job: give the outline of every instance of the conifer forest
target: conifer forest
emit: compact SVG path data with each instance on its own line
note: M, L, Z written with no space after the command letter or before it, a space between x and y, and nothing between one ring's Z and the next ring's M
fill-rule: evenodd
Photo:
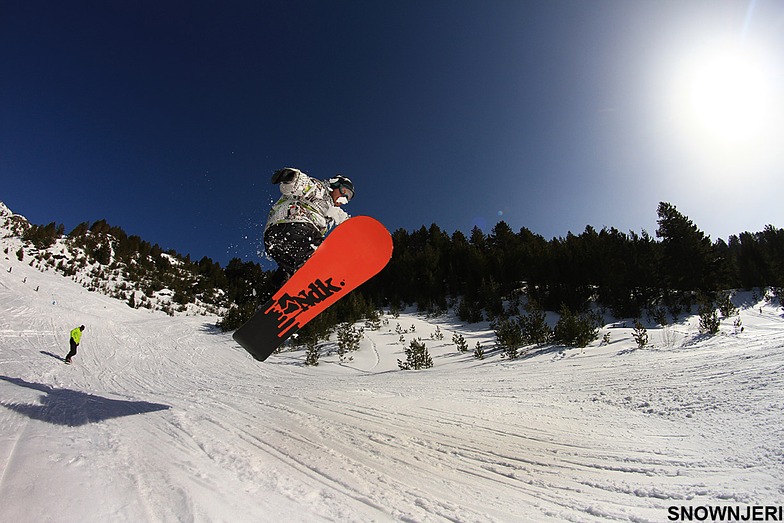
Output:
M587 226L583 232L549 240L525 228L515 231L501 220L487 233L476 227L467 235L459 230L450 234L435 224L412 231L393 231L394 254L386 269L307 326L304 339L326 335L339 323L370 317L377 308L389 307L392 311L415 305L421 313L439 314L453 308L460 320L470 323L489 320L502 333L505 319L529 312L518 321L530 321L543 311L554 311L564 315L582 315L601 310L619 318L647 318L662 324L695 306L720 303L723 291L733 289L770 288L778 298L784 285L784 230L770 225L760 232L746 232L713 241L673 205L662 201L657 208L657 228L654 234ZM276 290L271 287L272 272L256 262L233 259L224 267L206 257L197 261L149 243L103 221L81 224L66 235L62 225L27 226L22 235L39 254L61 237L85 254L82 263L97 262L109 270L121 266L126 278L149 293L166 287L174 293L174 302L183 305L198 299L221 312L220 328L234 330ZM66 274L74 266L52 258L47 262ZM132 294L128 301L131 307L143 306Z

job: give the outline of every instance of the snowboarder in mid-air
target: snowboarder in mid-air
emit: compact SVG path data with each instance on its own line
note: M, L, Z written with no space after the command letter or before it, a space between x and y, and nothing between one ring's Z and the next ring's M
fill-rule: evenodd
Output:
M272 184L279 184L282 196L273 206L269 214L264 233L264 243L266 252L279 266L274 278L277 287L293 275L313 254L331 228L347 220L350 216L339 207L351 201L354 195L354 186L350 179L339 174L327 180L320 180L312 178L298 169L292 168L283 168L274 173L271 180Z
M326 180L317 180L294 168L283 168L272 175L272 184L280 184L281 198L273 205L265 228L264 243L267 254L279 264L276 276L280 281L276 291L232 336L256 361L264 361L301 328L343 297L380 272L391 258L393 247L391 235L381 223L368 216L349 217L340 207L348 203L354 196L354 185L346 176L338 175ZM332 226L336 227L327 235Z
M64 359L65 363L70 365L72 357L77 354L77 348L80 343L81 339L82 333L85 329L85 325L81 325L81 326L73 329L70 333L70 351Z

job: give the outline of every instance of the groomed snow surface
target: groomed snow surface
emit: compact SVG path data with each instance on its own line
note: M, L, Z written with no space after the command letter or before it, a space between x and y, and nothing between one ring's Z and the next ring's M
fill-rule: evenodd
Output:
M284 352L260 364L213 326L216 317L178 316L129 308L126 303L94 293L53 272L41 272L16 259L13 250L0 255L0 511L7 522L358 522L669 521L671 507L784 505L784 320L781 308L739 293L744 332L733 333L732 319L723 321L721 335L700 338L695 317L666 330L649 327L651 346L636 351L629 321L606 325L600 334L610 333L610 343L579 349L552 348L508 362L492 349L494 337L487 325L463 325L449 316L430 320L409 312L366 334L352 361L341 364L336 354L323 355L319 367L305 367L302 351ZM434 360L434 369L400 372L396 361L412 338L421 336ZM67 353L69 330L83 323L87 327L72 367L59 360ZM463 333L471 350L461 354L451 342L453 332ZM476 361L471 353L478 340L486 347L486 359ZM443 342L429 339L437 325L444 334ZM409 330L402 345L394 328Z

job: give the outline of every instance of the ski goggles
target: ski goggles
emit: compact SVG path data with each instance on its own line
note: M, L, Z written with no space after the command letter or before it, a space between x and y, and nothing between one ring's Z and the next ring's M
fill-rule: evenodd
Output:
M341 195L345 197L348 201L352 200L352 199L354 195L354 191L344 186L339 186L338 189Z

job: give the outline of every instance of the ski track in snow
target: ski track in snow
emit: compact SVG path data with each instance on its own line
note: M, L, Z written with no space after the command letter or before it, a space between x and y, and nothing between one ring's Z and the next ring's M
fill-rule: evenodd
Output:
M304 367L302 351L283 352L259 364L215 328L212 317L174 317L129 308L125 303L93 293L52 272L41 273L8 255L0 256L0 501L5 521L174 521L332 521L349 522L666 521L669 506L784 504L784 321L777 307L743 309L744 333L699 338L694 321L678 325L657 345L659 330L650 330L653 347L635 351L629 327L610 325L611 344L583 349L549 350L511 362L492 352L482 362L457 352L453 344L427 339L438 324L447 338L458 326L448 319L428 320L408 313L378 331L368 331L352 361L339 365L336 355L323 356L318 368ZM405 338L423 337L436 366L427 371L398 371L396 362L405 349L392 329L396 323L417 328ZM81 323L88 327L71 367L58 361L67 351L68 331ZM485 327L458 327L472 346L479 340L491 348L493 336Z

